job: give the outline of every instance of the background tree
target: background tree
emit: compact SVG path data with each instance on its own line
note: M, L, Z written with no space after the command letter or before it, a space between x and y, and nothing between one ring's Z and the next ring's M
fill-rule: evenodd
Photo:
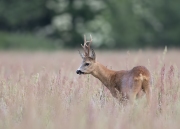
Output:
M53 16L53 12L46 7L47 1L48 0L32 0L28 1L22 0L15 0L17 1L11 0L1 0L0 3L0 29L6 31L31 31L41 27L43 27L49 24L51 24L51 20Z
M165 45L173 47L180 47L180 9L178 6L180 1L176 0L170 1L166 0L97 0L33 0L29 1L21 0L0 0L0 46L3 46L8 43L9 48L18 44L23 43L25 39L24 37L32 37L31 41L26 44L31 44L31 42L41 41L47 40L51 44L47 46L56 45L63 47L68 47L70 48L79 47L79 44L83 42L83 35L92 33L95 47L104 48L128 48L151 47L164 47ZM44 40L36 40L36 38L44 38ZM43 44L43 42L39 42L38 44ZM18 43L13 38L17 39Z
M50 7L56 14L52 21L52 28L55 28L55 30L53 34L53 37L59 38L61 39L61 43L70 47L75 47L80 45L78 44L83 42L83 34L88 33L86 32L93 33L93 29L91 28L96 28L98 27L96 24L92 25L92 22L97 21L99 14L100 16L104 8L104 5L103 0L95 1L97 0L65 0L60 0L58 1L50 1Z

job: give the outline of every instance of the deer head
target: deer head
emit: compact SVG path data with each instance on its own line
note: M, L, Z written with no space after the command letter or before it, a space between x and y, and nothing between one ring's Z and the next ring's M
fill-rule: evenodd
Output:
M83 54L79 51L80 56L81 56L83 61L82 62L80 66L76 72L78 74L91 74L89 73L93 72L96 61L96 56L94 50L90 48L90 46L92 42L92 37L90 34L90 41L86 41L86 36L84 36L84 45L81 44L82 47L84 51L84 54ZM91 50L91 55L90 53Z

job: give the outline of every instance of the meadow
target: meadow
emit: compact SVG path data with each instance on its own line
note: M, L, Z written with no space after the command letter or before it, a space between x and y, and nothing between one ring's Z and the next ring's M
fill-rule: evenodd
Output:
M179 58L180 52L179 50L168 50L160 50L118 51L96 51L97 60L109 68L115 70L130 69L138 65L144 65L149 69L152 75L152 101L149 107L147 106L145 96L135 101L134 105L123 105L116 100L103 85L100 81L90 75L77 75L76 71L82 61L77 51L41 52L0 52L0 128L3 129L122 129L160 129L158 128L167 129L171 128L176 129L180 128L180 75L180 62Z

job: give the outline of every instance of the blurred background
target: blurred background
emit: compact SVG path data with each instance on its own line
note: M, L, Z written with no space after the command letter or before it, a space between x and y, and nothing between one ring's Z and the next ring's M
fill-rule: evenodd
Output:
M34 50L38 49L47 50L79 48L81 43L83 43L83 36L85 33L88 39L91 33L93 37L93 44L95 48L104 49L150 48L164 48L164 46L171 47L180 47L180 7L179 9L180 1L178 0L28 0L0 0L0 50L19 49L27 49Z

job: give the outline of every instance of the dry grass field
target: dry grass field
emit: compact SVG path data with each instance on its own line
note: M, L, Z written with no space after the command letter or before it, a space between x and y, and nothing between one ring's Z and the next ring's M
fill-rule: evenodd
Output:
M179 59L180 51L178 50L170 50L166 51L160 50L156 51L144 50L142 51L132 51L128 52L124 51L118 51L114 52L106 51L100 51L96 52L97 60L109 68L115 70L130 69L137 65L144 65L149 69L153 77L152 94L152 101L150 106L147 106L145 96L142 98L135 101L134 105L123 105L113 98L109 92L101 83L101 82L90 75L83 75L79 76L75 72L81 63L81 59L77 51L43 52L37 52L33 53L27 52L0 52L0 129L171 129L180 129L180 57Z

